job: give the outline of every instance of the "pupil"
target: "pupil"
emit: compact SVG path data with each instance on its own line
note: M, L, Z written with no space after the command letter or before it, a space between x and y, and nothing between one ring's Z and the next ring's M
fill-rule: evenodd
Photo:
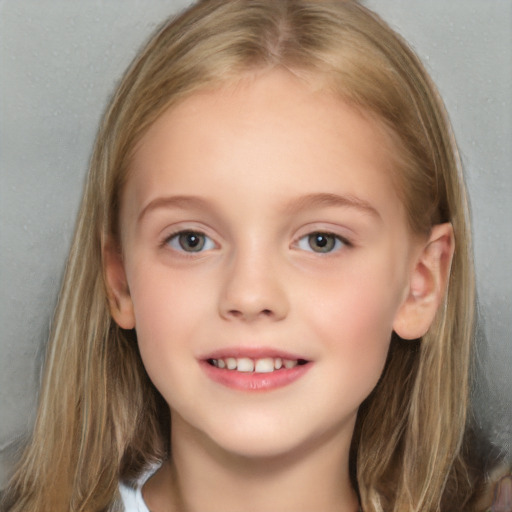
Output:
M315 241L316 245L323 248L324 247L327 245L327 239L325 236L321 235L316 235Z
M197 236L193 234L189 234L188 237L187 242L189 246L194 247L199 243L199 240Z

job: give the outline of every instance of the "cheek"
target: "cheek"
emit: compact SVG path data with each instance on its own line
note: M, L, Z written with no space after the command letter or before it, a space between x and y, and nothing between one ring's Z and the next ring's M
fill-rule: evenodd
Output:
M317 281L313 286L309 285L307 289L308 303L317 305L309 311L311 315L317 318L317 324L326 326L332 332L336 332L344 336L348 336L356 343L362 346L366 343L371 343L383 336L387 339L391 333L395 315L401 302L403 284L403 278L398 278L393 275L394 270L370 261L366 262L361 261L358 266L349 271L333 272L326 278Z
M374 265L365 268L365 272L345 273L310 290L309 303L313 300L317 306L309 312L310 329L314 330L330 358L331 370L335 378L340 380L339 384L350 390L354 397L357 406L362 402L374 387L380 377L385 364L391 338L393 321L400 302L401 288L388 269L380 268Z
M204 295L208 288L197 288L201 284L181 278L168 270L156 272L154 268L149 267L138 272L131 289L134 305L137 338L141 359L149 377L170 407L185 410L191 406L186 400L190 398L190 393L194 394L192 383L200 380L199 368L193 356L199 341L205 338L204 321L208 298Z
M168 269L157 270L155 265L137 267L130 284L130 291L133 301L135 316L135 327L142 358L147 369L151 373L151 368L161 369L162 372L168 371L169 365L174 365L179 354L185 349L193 348L193 340L197 338L202 327L200 319L205 317L208 306L211 302L207 295L209 287L201 281L187 279L181 275Z
M325 334L329 352L332 356L329 362L335 385L343 391L343 395L350 397L354 409L358 408L375 387L383 372L388 353L391 335L391 330L385 321L375 321L381 311L367 301L357 303L355 299L349 307L345 307L344 313L338 316L338 320Z

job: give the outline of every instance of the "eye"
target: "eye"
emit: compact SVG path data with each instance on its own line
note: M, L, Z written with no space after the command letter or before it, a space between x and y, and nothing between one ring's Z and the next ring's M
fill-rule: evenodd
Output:
M349 245L347 241L338 236L331 233L321 232L313 232L299 239L298 246L302 250L319 253L329 253L338 250L345 245Z
M215 248L215 244L212 239L203 233L201 232L188 230L186 231L181 231L170 236L165 242L173 249L179 251L184 251L189 253L206 251Z

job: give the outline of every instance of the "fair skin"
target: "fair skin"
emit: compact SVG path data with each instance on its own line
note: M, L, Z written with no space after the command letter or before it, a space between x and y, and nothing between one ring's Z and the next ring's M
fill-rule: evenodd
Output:
M435 226L429 237L412 237L390 176L392 146L377 122L285 71L272 70L242 80L237 84L195 94L163 114L149 129L136 148L121 203L121 258L109 242L104 251L113 317L122 328L136 329L141 355L148 374L171 408L171 458L144 487L143 495L152 512L175 510L196 512L273 511L357 511L358 504L348 476L348 454L358 408L377 383L385 363L392 331L413 340L426 332L443 294L453 245L450 225ZM245 370L217 368L231 357L276 362L280 355L299 365L292 369L277 369L267 377ZM275 375L295 375L281 381Z

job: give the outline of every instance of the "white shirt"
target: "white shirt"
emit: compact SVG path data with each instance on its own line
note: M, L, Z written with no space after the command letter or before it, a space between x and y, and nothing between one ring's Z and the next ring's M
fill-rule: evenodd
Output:
M123 484L119 484L119 488L125 512L150 512L143 500L141 489L141 485L134 489Z
M142 494L142 488L146 482L154 473L159 466L156 466L142 476L137 483L135 488L130 487L122 483L119 484L119 489L125 512L150 512L144 501Z

